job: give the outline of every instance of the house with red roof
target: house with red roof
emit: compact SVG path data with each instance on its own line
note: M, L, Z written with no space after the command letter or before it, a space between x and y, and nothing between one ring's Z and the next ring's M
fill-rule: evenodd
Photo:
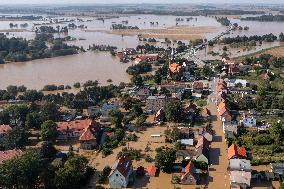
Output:
M0 124L0 139L5 136L8 132L12 130L13 129L9 126L11 125L6 125L2 124L1 126Z
M14 150L0 151L0 165L4 163L4 162L13 158L19 156L23 153L22 151L17 149L12 149Z
M100 124L97 122L93 120L89 119L84 119L86 120L78 120L67 122L56 122L57 126L57 130L59 131L59 135L57 139L59 140L78 139L79 139L82 134L84 133L86 128L90 126L93 130L95 132L100 129Z
M232 144L228 149L228 159L246 159L247 157L247 153L245 148L243 147L238 146L234 144Z
M110 172L109 179L109 184L110 188L125 188L127 187L129 183L133 181L133 168L131 159L127 156L125 155L116 160L112 167L112 171Z
M83 133L82 134L79 139L80 143L80 147L81 149L90 150L94 149L97 145L97 139L95 135L94 131L91 126L90 124L89 126L85 128Z
M147 169L147 175L150 177L155 177L156 176L157 168L155 165L150 165Z
M181 184L184 185L195 185L199 179L197 174L196 173L196 169L193 163L190 161L187 165L184 170L184 173L181 174Z

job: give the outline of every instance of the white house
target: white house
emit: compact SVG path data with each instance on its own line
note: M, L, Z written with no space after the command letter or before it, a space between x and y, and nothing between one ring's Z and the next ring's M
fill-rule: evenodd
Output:
M112 167L112 170L109 176L109 184L110 188L126 188L129 183L129 182L133 181L133 169L131 159L126 156L122 156L122 157L115 161L115 162Z
M240 124L245 127L248 128L256 127L256 118L255 118L252 116L246 116L244 115L242 120L240 120Z

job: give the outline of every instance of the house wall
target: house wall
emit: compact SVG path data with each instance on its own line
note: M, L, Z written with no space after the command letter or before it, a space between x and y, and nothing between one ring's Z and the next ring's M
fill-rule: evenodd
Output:
M112 188L126 188L128 183L128 181L126 179L119 171L115 170L114 171L109 177L109 186Z
M90 150L94 149L96 146L96 141L94 140L90 140L92 141L84 141L80 142L80 147L81 149Z

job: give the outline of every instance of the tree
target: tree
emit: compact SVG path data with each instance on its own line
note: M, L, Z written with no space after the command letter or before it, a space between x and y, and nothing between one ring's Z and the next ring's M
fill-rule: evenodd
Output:
M270 128L269 131L272 136L275 140L275 142L279 142L279 140L282 135L283 131L282 124L280 123L274 122Z
M121 124L124 116L121 111L117 109L118 110L112 110L111 109L110 114L112 118L112 123L116 125L115 126L118 128L121 127Z
M180 130L177 128L175 128L171 130L166 130L165 132L165 136L166 140L170 141L171 142L175 142L180 139L181 135Z
M44 168L44 164L42 163L40 158L38 154L34 151L29 151L22 155L11 159L12 160L5 161L0 167L0 186L4 187L5 188L14 188L23 189L36 188L35 185L36 185L40 175L42 168Z
M57 152L56 148L54 147L52 142L43 142L40 149L40 155L44 158L52 159L56 157L55 156Z
M167 121L178 122L180 122L184 120L184 114L183 110L182 103L178 101L179 102L174 101L173 102L169 102L167 105L165 110L166 116Z
M41 108L41 113L43 116L45 120L50 120L54 121L58 120L59 116L60 116L60 112L58 111L59 107L54 103L48 103L44 105Z
M43 97L44 96L42 92L38 92L35 90L29 90L25 92L24 92L23 96L25 100L32 102L36 101L37 100L41 100Z
M21 148L25 146L27 144L28 140L28 134L24 128L17 126L16 127L12 127L14 128L9 132L8 133L3 139L3 146L7 149Z
M47 141L55 141L58 135L57 127L56 123L51 120L47 120L49 121L45 121L41 126L40 135L41 133L42 140Z
M157 152L155 159L156 164L163 172L170 173L172 169L174 163L176 159L176 151L174 149L170 148L165 148L167 149L162 149Z
M43 118L40 113L36 112L33 112L28 114L27 113L25 125L27 129L36 128L36 129L40 129L41 125L43 122Z
M88 165L88 161L85 157L74 155L72 155L72 156L68 158L63 167L56 171L55 182L56 188L61 189L75 189L80 188L80 181L85 180L89 169Z
M143 79L141 75L137 74L133 75L133 77L131 78L131 82L135 85L138 86L142 86L143 84Z
M104 168L102 172L99 176L98 182L101 184L105 184L112 169L110 168L112 167L107 166L105 167Z
M138 129L142 127L145 122L147 118L148 117L144 114L140 115L136 120L135 125Z

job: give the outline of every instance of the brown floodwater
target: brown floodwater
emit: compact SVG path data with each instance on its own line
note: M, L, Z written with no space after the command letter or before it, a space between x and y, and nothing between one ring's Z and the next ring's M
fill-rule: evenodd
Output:
M75 55L37 60L25 62L10 63L8 64L0 65L0 88L5 88L9 85L21 85L23 84L27 87L33 89L42 89L43 86L47 84L66 85L72 85L76 82L84 82L88 80L98 80L101 85L106 85L108 79L112 79L114 84L118 84L121 82L129 82L129 77L125 71L130 64L120 63L118 59L109 55L109 53L102 53L86 52L86 53Z
M84 82L88 80L97 80L103 85L108 84L106 80L112 79L114 84L129 81L129 77L126 73L126 69L131 63L126 64L122 63L115 57L111 57L109 53L100 53L88 52L76 55L16 63L11 63L0 66L0 89L6 88L9 85L24 85L29 88L40 89L46 84L67 85L72 85L76 82ZM87 32L81 29L69 30L69 36L77 38L83 38L86 40L78 40L67 43L87 48L91 44L117 46L119 50L127 47L134 48L139 44L143 44L143 42L139 42L137 36L123 36L97 31L109 29L113 23L119 24L127 20L129 26L137 26L142 29L161 28L166 28L176 26L176 16L137 15L131 16L117 18L107 19L103 22L91 17L84 17L83 20L93 20L90 22L74 22L78 25L83 24L90 30L96 30L96 32ZM232 19L233 22L237 22L242 26L250 26L250 31L236 31L230 36L243 35L263 35L271 32L277 35L284 30L284 24L276 22L263 23L263 22L240 21L239 19ZM216 32L205 34L205 38L210 39L225 30L226 28L220 25L214 18L198 16L187 22L185 17L179 17L184 19L183 23L178 21L178 25L187 26L195 26L199 27L206 26L218 28ZM9 37L15 36L30 39L34 38L35 34L31 32L33 28L33 23L41 23L44 21L0 21L0 30L9 29L9 23L11 22L19 24L28 23L27 32L10 32ZM243 55L265 48L277 45L279 43L269 43L257 47L249 51L242 51L242 49L232 50L231 56L236 56ZM198 52L198 56L204 59L219 58L206 54L212 49L209 49ZM220 51L221 46L217 46L213 48L214 51ZM158 46L166 45L160 42L155 44ZM69 23L63 23L59 26L65 26ZM150 22L156 23L152 26ZM53 24L54 27L59 24ZM72 17L67 18L72 20Z

